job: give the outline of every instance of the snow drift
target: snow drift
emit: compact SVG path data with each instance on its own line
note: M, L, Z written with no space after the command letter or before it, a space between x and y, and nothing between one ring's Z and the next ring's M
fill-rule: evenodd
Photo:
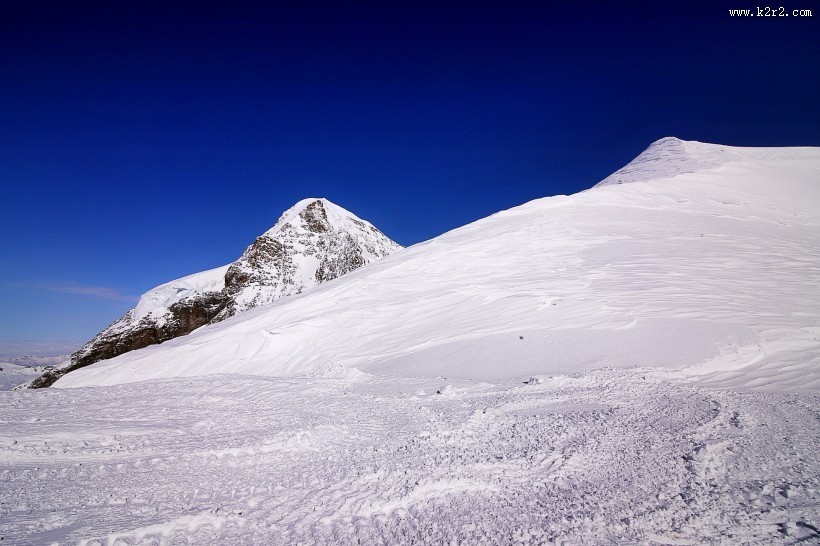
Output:
M820 148L739 148L666 138L654 143L642 155L591 189L575 195L539 199L489 217L401 251L309 291L202 328L185 337L94 364L59 379L57 387L119 384L149 379L223 373L294 377L331 363L377 374L450 377L484 380L573 372L608 367L652 367L707 384L762 389L820 390Z

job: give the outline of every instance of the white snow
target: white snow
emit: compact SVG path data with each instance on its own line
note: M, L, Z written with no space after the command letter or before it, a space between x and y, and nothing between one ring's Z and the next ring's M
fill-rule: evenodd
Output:
M121 386L0 392L0 534L9 544L451 544L813 544L820 538L820 453L817 449L819 394L739 392L673 384L648 374L648 370L602 370L574 376L538 376L537 381L480 383L448 378L389 378L347 373L337 365L313 377L280 379L230 374L140 382Z
M690 173L716 168L743 157L743 150L733 147L682 140L672 137L666 137L655 142L637 157L624 167L615 172L593 187L599 187L626 183L645 182L670 178L681 174ZM783 154L783 149L776 153ZM758 149L754 153L763 151Z
M69 373L49 389L0 393L0 539L12 544L812 544L820 543L820 345L820 149L747 149L665 140L651 148L614 182L574 196L543 199L501 213L397 253L333 281L167 342Z
M224 277L230 264L220 267L186 276L155 287L141 296L131 315L131 321L135 322L152 315L156 318L164 317L172 305L187 298L204 293L221 291L225 286Z
M739 148L663 139L620 172L617 184L606 184L576 195L540 199L492 216L390 256L335 281L200 330L187 337L131 353L70 373L56 383L57 388L117 384L149 379L222 373L296 377L328 362L354 366L366 372L404 376L449 376L483 381L614 367L638 366L674 370L676 378L717 385L762 389L817 390L820 386L820 290L812 289L820 284L820 150L813 148Z
M298 218L300 213L309 205L318 201L322 203L329 224L339 231L355 233L363 229L368 230L374 227L368 222L360 218L353 213L339 206L325 198L307 198L301 200L289 209L283 213L274 226L263 234L270 237L274 237L281 232L286 227L300 224ZM380 256L371 256L377 258Z

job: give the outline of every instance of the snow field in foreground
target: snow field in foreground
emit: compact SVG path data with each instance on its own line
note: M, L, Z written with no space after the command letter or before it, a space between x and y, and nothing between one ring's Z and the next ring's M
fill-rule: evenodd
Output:
M339 366L320 369L307 378L273 378L222 375L141 382L122 386L0 393L0 535L6 543L158 544L433 543L495 544L640 542L649 544L776 543L820 542L820 395L814 393L738 392L668 384L644 370L602 370L576 375L491 383L439 378L380 378Z

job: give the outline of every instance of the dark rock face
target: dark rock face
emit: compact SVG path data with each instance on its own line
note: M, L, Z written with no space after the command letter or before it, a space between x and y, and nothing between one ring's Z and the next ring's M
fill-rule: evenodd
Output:
M316 278L318 282L325 282L339 277L363 266L365 263L362 250L349 235L339 239L333 243L333 247L328 249L327 255L332 256L333 259L327 259L322 260L316 272Z
M235 262L227 266L221 286L213 286L213 278L208 288L184 282L186 278L162 285L147 293L150 313L138 312L138 305L72 355L69 365L49 370L29 385L33 388L48 387L68 372L129 352L185 335L205 325L218 322L243 311L337 278L401 248L374 227L327 201L317 199L304 201L284 214L276 226L256 239Z
M306 207L300 214L300 216L307 228L314 233L322 233L328 231L328 220L324 205L321 200L317 200Z
M174 304L170 308L173 318L168 334L172 338L187 334L213 321L230 301L224 292L207 294L195 299ZM164 339L156 343L161 343Z
M71 356L71 365L62 368L49 370L30 384L30 388L41 388L50 386L65 374L101 360L109 359L130 351L161 343L186 334L211 322L227 304L227 298L222 292L210 294L175 304L170 307L171 317L161 326L151 321L143 320L130 330L108 335L103 332Z
M245 252L240 260L230 266L225 277L225 288L228 293L235 293L251 284L267 281L268 272L272 267L279 271L284 270L288 260L285 254L285 248L282 242L263 235L258 238Z

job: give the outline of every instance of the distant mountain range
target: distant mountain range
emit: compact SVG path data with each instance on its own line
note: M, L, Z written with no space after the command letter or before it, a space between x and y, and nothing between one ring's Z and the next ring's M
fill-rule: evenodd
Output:
M285 212L271 229L259 236L235 262L218 268L184 277L161 285L143 294L136 306L74 353L68 363L51 369L30 383L31 388L48 387L65 374L97 362L185 335L203 326L216 323L247 310L270 303L334 279L399 250L401 246L388 238L374 226L326 199L310 198L301 201Z

